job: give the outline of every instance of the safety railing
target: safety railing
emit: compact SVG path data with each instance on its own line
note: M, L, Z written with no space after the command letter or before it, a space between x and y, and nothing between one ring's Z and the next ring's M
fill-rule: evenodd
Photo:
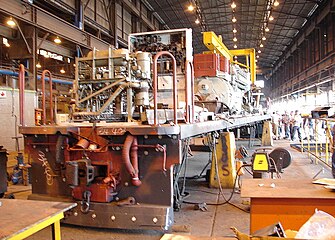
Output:
M318 118L314 119L308 119L313 121L313 126L305 126L303 129L304 136L301 142L300 147L301 152L305 152L308 154L308 158L311 159L311 162L317 164L321 162L327 167L331 168L332 164L332 155L334 151L334 142L333 137L335 133L335 119L327 118Z

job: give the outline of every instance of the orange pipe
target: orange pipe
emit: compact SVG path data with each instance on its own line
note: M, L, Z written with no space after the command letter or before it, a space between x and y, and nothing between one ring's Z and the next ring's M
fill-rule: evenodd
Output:
M141 181L139 180L138 159L138 154L137 152L138 148L137 143L137 139L135 136L131 135L127 135L127 136L124 143L122 151L122 159L125 165L127 172L131 175L132 179L132 184L135 186L139 186L141 185Z
M43 120L43 125L47 124L46 123L46 100L45 83L45 75L48 74L49 76L49 84L50 102L50 122L53 123L54 123L53 109L52 89L52 76L50 71L48 70L44 70L42 73L41 82L42 80L42 102Z

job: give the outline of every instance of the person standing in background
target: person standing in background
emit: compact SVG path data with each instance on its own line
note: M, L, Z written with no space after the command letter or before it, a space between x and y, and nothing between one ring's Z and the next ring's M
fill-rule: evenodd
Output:
M290 123L289 125L290 120L289 116L287 112L286 110L282 116L282 120L284 135L285 133L284 139L289 139L290 137Z
M293 117L293 123L292 121L293 129L291 139L293 141L295 140L295 136L296 132L298 133L298 137L300 142L302 141L301 131L302 123L302 118L298 110L296 110Z

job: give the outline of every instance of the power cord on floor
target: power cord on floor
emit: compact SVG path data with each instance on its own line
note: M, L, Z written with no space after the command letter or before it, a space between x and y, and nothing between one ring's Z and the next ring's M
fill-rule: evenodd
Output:
M218 162L216 152L216 138L217 133L213 133L208 135L208 145L214 157L215 161L215 173L217 178L219 179ZM220 181L218 181L219 185L219 191L220 197L221 195L224 200L224 202L220 203L205 203L208 205L218 206L226 204L232 205L238 209L243 211L249 213L249 211L238 206L230 202L235 192L233 188L233 190L228 198L227 199L224 195L222 186ZM237 172L237 176L234 181L234 189L239 178L239 175L238 175L242 168L248 167L252 166L249 164L245 164L241 166L240 167ZM187 201L183 200L183 203L190 204L199 204L199 203Z

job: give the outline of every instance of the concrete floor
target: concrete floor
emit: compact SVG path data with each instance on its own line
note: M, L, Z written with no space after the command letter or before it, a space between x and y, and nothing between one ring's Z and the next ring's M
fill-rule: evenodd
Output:
M183 203L180 211L175 213L174 227L171 233L192 236L215 237L233 237L234 235L229 227L235 227L242 232L249 233L249 213L247 213L249 206L249 199L241 199L238 192L234 193L230 204L218 205L209 205L220 203L224 201L218 190L209 188L207 183L204 178L198 179L187 180L186 185L186 191L189 195L185 198L185 202L200 203L207 203L208 207L208 211L194 210L194 204ZM100 229L74 226L62 224L61 229L63 239L118 239L123 240L136 239L144 239L153 240L160 239L164 233L157 231L136 231L108 229ZM290 147L290 142L286 140L274 140L274 147L283 147L289 150L292 154L293 160L290 166L283 171L282 178L292 179L303 178L312 178L319 172L318 178L333 178L329 168L324 166L320 163L316 165L305 153L301 153ZM194 152L194 156L188 159L187 177L198 175L210 159L209 153L205 152ZM25 199L30 192L30 186L12 185L8 189L8 193L13 192L16 198L21 199ZM47 228L28 238L29 240L51 239L51 230ZM251 156L253 149L261 147L257 140L252 149L248 149ZM223 194L227 199L231 193L230 189L225 189ZM247 142L236 141L237 145L243 144L247 148ZM243 179L252 177L247 173L240 178ZM11 158L8 165L10 166L15 164Z

